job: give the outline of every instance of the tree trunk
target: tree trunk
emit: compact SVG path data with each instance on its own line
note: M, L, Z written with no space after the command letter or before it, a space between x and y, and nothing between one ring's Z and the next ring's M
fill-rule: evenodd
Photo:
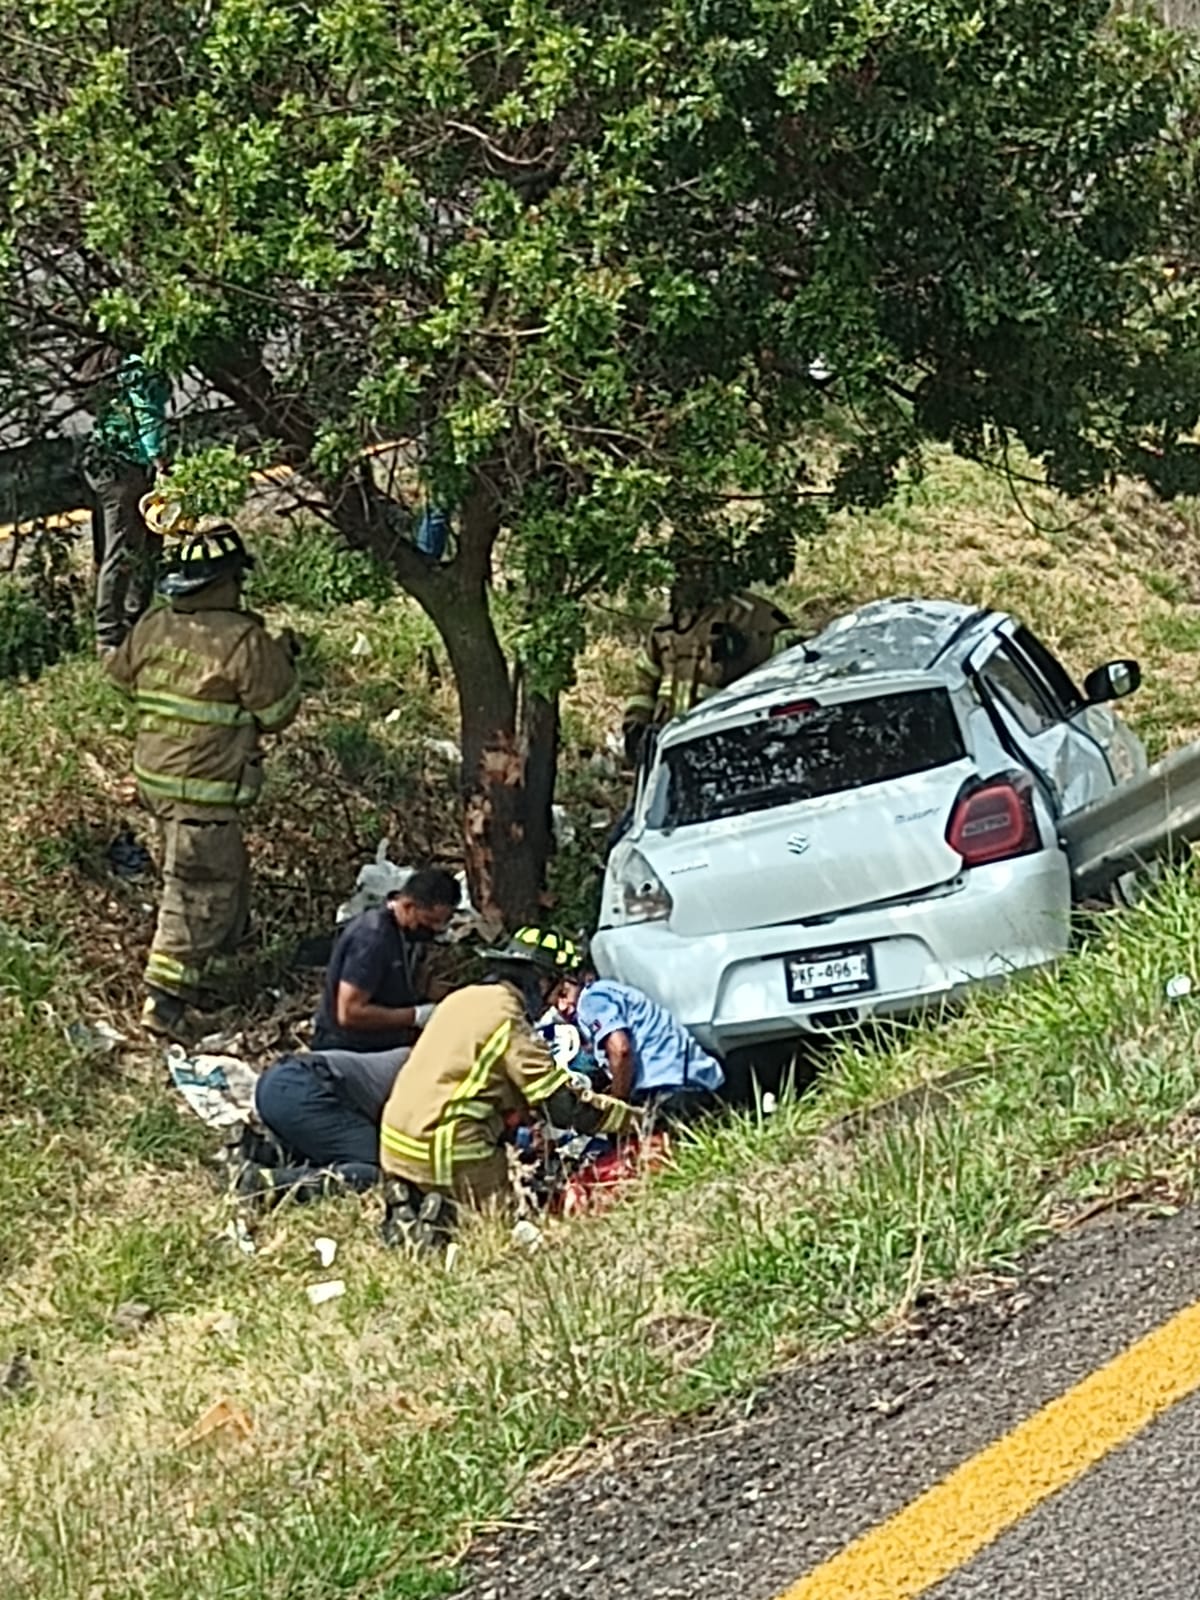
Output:
M544 880L545 865L555 852L555 840L553 810L560 733L558 700L527 693L520 708L520 724L523 746L526 752L530 842L536 858L542 863L541 875Z
M472 902L485 919L509 930L538 918L547 862L553 847L552 810L558 731L557 705L537 696L519 696L495 630L488 601L492 551L501 523L495 483L480 470L460 509L461 534L455 559L443 565L427 560L388 523L384 495L374 486L369 469L358 467L337 483L317 483L327 492L332 521L349 544L372 552L392 568L401 586L418 601L438 629L454 669L461 719L462 761L460 787L463 809L465 863ZM269 435L288 441L298 461L309 462L315 436L309 419L288 410L257 354L237 361L226 351L206 375Z
M466 867L473 905L487 919L511 928L537 918L547 854L546 832L531 808L542 803L530 786L529 753L519 721L517 696L492 621L484 588L471 592L459 588L444 619L436 602L428 608L444 639L454 671L461 715L462 745L461 789Z

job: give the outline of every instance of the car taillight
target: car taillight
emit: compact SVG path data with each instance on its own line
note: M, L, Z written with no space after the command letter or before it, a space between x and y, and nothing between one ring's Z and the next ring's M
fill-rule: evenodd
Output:
M1041 848L1041 840L1033 803L1032 783L1025 775L992 780L960 796L951 815L946 834L947 842L961 856L965 867L979 866L1032 853Z
M620 909L626 923L667 920L673 909L672 899L658 875L639 851L633 850L629 854L620 873L619 888L621 899Z

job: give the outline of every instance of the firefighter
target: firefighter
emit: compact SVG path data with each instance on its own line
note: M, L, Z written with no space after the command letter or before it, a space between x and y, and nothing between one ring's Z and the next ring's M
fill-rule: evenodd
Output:
M510 1189L504 1140L507 1129L533 1109L543 1110L553 1125L586 1134L628 1132L640 1125L640 1113L619 1100L597 1094L554 1063L545 1041L534 1034L532 1025L577 964L577 952L570 941L536 928L524 928L502 949L488 952L489 979L453 993L440 1003L396 1080L381 1120L380 1164L389 1179L384 1238L389 1242L435 1247L451 1230L458 1201L482 1208L500 1202Z
M653 627L636 666L638 677L636 692L625 704L622 727L626 759L636 766L647 727L659 726L691 709L702 699L727 686L770 659L778 633L793 626L788 617L769 601L751 593L736 593L726 598L705 600L703 576L699 569L683 568L671 593L670 613Z
M234 526L223 523L188 538L157 588L170 604L146 614L107 663L110 675L134 700L140 717L133 764L141 798L157 823L163 881L161 906L145 974L144 1027L153 1034L187 1039L186 1006L203 1001L232 967L232 957L248 928L250 880L241 820L262 783L261 735L278 733L294 719L299 700L294 641L272 638L259 617L241 608L242 583L253 562Z

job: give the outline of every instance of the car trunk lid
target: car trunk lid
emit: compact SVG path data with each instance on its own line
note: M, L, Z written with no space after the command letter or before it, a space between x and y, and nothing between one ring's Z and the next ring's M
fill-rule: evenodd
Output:
M954 878L962 862L946 841L946 826L957 795L975 769L966 754L949 694L940 687L921 687L820 704L812 699L769 709L752 721L711 731L663 749L658 782L647 809L647 828L637 845L672 896L671 928L687 937L813 919L919 893Z

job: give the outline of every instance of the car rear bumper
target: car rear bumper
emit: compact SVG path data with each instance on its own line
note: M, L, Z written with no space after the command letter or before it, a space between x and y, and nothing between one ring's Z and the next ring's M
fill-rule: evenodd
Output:
M1070 933L1070 882L1066 858L1056 849L963 873L954 883L913 901L847 914L810 927L798 923L680 938L665 921L599 931L592 942L592 953L602 973L642 989L673 1013L705 1048L718 1052L799 1033L826 1033L880 1016L907 1014L955 997L970 988L1055 961L1067 949ZM851 945L871 946L876 987L869 993L797 1003L788 998L783 958Z

